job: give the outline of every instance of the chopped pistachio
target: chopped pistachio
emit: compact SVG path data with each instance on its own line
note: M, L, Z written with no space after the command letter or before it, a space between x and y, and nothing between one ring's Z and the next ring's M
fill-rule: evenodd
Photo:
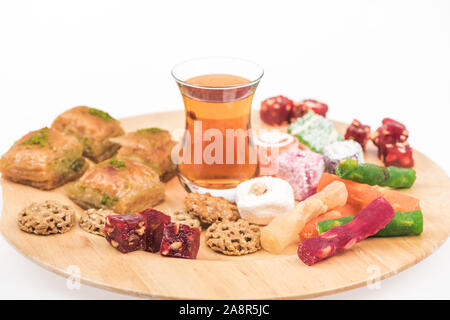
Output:
M89 108L88 114L95 116L105 121L106 122L112 120L114 120L114 118L109 114L108 113L98 109L93 108Z
M27 140L22 143L24 145L38 145L42 147L44 147L48 141L49 137L49 128L47 127L45 127L32 136Z

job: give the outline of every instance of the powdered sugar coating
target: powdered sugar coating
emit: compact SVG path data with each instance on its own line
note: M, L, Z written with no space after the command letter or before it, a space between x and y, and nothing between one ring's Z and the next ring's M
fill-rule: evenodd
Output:
M278 161L278 177L287 181L293 189L295 198L296 200L301 201L315 193L318 183L325 168L324 158L322 155L306 150L296 149L292 149L281 154Z
M324 147L323 152L327 172L334 174L339 163L346 159L354 159L358 161L358 163L364 163L363 151L361 145L357 142L353 140L347 140L343 141L338 141Z

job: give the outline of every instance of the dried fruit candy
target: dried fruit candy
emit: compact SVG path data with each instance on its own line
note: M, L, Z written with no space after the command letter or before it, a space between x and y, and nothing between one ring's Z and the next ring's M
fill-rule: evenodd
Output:
M146 229L145 238L145 250L151 252L159 252L161 243L164 226L165 223L171 223L171 217L157 210L152 209L148 209L138 214L145 218L146 223L145 224Z
M106 239L111 245L122 253L126 253L138 250L145 250L145 218L140 215L132 214L128 215L124 214L125 215L115 215L107 216L105 220L105 228L104 230Z
M350 180L371 185L376 185L385 186L393 188L410 188L416 180L416 173L414 169L391 166L386 168L372 164L359 164L355 159L347 159L340 162L336 170L336 175L344 179Z
M384 162L386 166L395 166L403 168L410 168L414 166L413 152L411 147L409 146L408 142L398 142L394 144L389 144L385 145L384 150Z
M359 183L349 180L345 180L335 175L327 173L324 173L321 178L318 185L317 190L319 192L332 182L339 181L344 183L348 192L348 204L362 209L378 197L383 196L393 207L395 211L407 212L415 210L420 210L420 203L419 199L398 191L387 188L376 186L370 186L366 184Z
M261 229L261 242L262 246L266 251L277 254L281 253L288 245L298 240L298 235L308 221L338 206L343 206L347 201L348 194L344 183L335 181L337 182L332 183L319 192L296 205L295 208L285 214L276 217L266 226Z
M293 101L284 96L280 95L275 97L269 98L261 102L260 116L261 120L270 125L278 125L287 124L291 111L293 107Z
M419 235L423 232L423 216L421 210L417 210L409 212L395 212L394 218L382 229L375 234L374 237L392 237L396 236ZM340 218L321 221L317 223L317 229L320 235L321 234L337 226L343 225L349 223L353 218L352 216L348 216Z
M355 119L353 121L347 129L345 135L345 139L351 140L350 139L354 140L360 144L363 150L365 150L368 139L369 141L370 135L370 126L366 125L364 125L359 121Z
M174 223L164 224L163 234L160 251L161 255L165 256L182 258L195 259L198 253L200 245L200 236L201 232L199 228L193 228L183 224Z
M328 258L341 251L353 247L356 243L369 237L375 234L386 226L394 217L395 213L391 205L382 197L376 199L361 211L352 221L347 224L333 228L326 232L315 237L307 239L299 244L298 249L298 256L305 264L310 266L324 259Z
M328 113L328 108L327 104L311 99L307 99L297 102L295 102L290 116L290 122L291 122L295 121L298 117L302 117L310 110L324 117L326 117L327 111Z
M312 111L308 111L308 113L301 118L299 118L289 126L288 131L291 134L295 135L299 140L302 143L315 152L322 153L324 147L334 142L345 140L336 130L332 122L324 117L317 114Z

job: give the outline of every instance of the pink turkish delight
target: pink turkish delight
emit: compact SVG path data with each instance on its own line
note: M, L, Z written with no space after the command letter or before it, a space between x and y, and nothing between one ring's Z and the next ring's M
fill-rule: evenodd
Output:
M298 256L305 264L310 266L320 261L330 257L343 250L349 249L358 242L367 238L375 234L389 223L395 215L394 210L387 200L380 196L368 205L349 223L341 226L335 227L326 232L315 237L309 238L299 244L298 249Z
M325 169L324 159L322 155L306 150L296 149L292 149L282 153L279 157L278 162L278 171L277 176L282 179L286 180L293 188L295 199L301 201L315 193L317 188L318 183Z

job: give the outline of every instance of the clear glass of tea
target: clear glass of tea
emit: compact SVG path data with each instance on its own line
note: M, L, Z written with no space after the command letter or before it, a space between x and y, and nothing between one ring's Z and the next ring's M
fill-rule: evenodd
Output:
M263 69L255 63L241 59L231 58L214 57L194 59L178 64L173 68L172 73L180 89L184 102L186 117L186 125L178 160L178 176L184 187L190 191L209 192L214 195L219 195L232 198L230 191L240 183L258 175L258 165L256 148L253 141L251 126L251 106L255 91L263 74Z

